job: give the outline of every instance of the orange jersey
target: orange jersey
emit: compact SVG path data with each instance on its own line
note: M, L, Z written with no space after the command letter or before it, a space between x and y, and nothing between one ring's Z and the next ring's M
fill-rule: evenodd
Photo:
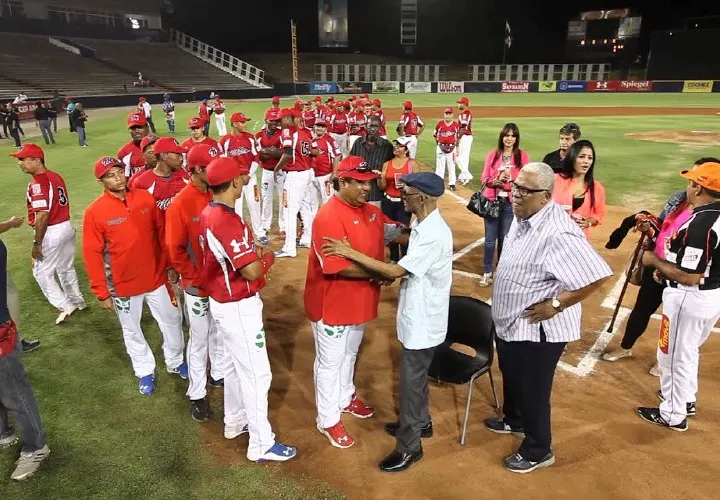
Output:
M125 202L106 192L90 204L85 211L83 222L83 256L92 291L100 301L112 297L131 297L155 290L167 281L166 272L167 262L163 237L164 231L163 218L152 195L144 190L132 190L127 192Z
M384 218L380 209L369 203L365 203L359 207L350 206L337 196L332 196L328 202L319 209L312 226L312 246L309 256L304 296L304 303L307 316L313 323L322 319L325 324L334 326L363 324L374 319L377 315L380 287L368 280L342 277L339 273L351 265L349 260L336 256L326 256L321 252L326 236L341 240L346 237L353 248L377 260L384 260L385 247L384 242Z
M208 192L203 192L191 181L187 186L182 189L172 201L165 214L165 239L170 260L173 267L181 276L181 284L184 290L194 296L208 296L201 286L201 275L203 267L203 259L202 248L200 243L201 237L200 216L203 210L212 200L212 194Z

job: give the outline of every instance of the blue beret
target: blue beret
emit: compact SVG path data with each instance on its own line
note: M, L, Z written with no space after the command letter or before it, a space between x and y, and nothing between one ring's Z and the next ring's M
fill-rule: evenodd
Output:
M428 172L419 172L403 175L399 182L416 188L429 196L437 197L441 196L445 190L444 180L434 173Z

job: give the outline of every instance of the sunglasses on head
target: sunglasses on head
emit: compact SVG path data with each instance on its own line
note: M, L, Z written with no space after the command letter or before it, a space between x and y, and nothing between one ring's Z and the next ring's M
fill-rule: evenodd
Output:
M360 173L365 173L370 172L373 170L367 162L362 162L357 166L347 170L342 173L345 173L355 171L359 172Z

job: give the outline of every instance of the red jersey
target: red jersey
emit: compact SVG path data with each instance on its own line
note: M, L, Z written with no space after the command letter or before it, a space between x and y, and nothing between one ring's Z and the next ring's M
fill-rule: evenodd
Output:
M387 167L385 176L386 184L385 193L389 196L395 198L401 198L401 191L397 186L402 175L412 173L413 160L408 158L404 164L399 168L394 168L392 159L386 162Z
M168 207L173 199L188 183L190 178L188 172L182 169L179 169L172 172L170 176L164 177L157 174L152 170L147 170L137 175L130 180L129 187L132 189L142 189L146 190L152 195L156 202L157 207L164 212Z
M456 144L458 133L460 129L458 122L454 121L450 122L449 124L444 120L437 123L433 136L439 144Z
M379 135L384 136L388 135L387 134L386 125L386 119L384 113L381 109L377 109L379 110L373 110L371 111L369 116L376 116L380 118L380 124L381 122L379 133Z
M209 106L205 103L201 103L198 109L198 116L206 122L209 121Z
M353 135L363 136L367 134L365 128L367 124L367 116L361 111L348 115L348 125L350 134Z
M242 164L247 165L249 169L253 162L259 162L255 139L251 133L247 132L243 132L238 135L232 134L228 134L221 138L219 143L221 154L227 157L235 159Z
M405 111L402 115L400 121L404 128L404 135L418 135L419 127L424 125L424 123L421 119L415 112L411 111Z
M213 105L213 111L216 115L220 115L224 114L226 108L225 107L224 103L221 101L215 101Z
M212 201L202 212L200 217L201 235L201 244L203 252L203 267L201 277L202 286L212 299L222 303L238 301L255 295L265 284L265 279L261 278L251 282L242 277L240 270L260 258L255 249L252 233L232 207Z
M312 144L313 149L318 149L320 153L318 156L314 157L312 165L315 172L316 177L327 175L332 173L333 160L342 156L335 140L327 134L325 135L316 139Z
M343 112L336 112L330 115L329 132L336 134L343 134L347 133L348 129L348 117L347 113Z
M202 250L200 243L201 230L200 217L203 210L212 200L212 193L202 191L191 181L177 195L170 204L165 215L165 238L169 256L172 266L181 275L181 283L184 290L194 296L208 296L201 286L201 276L203 267Z
M55 225L69 220L70 216L69 195L63 178L55 172L46 169L46 171L33 177L28 185L27 196L27 202L28 224L34 228L36 220L36 213L41 212L48 212L48 226Z
M211 147L214 147L220 151L219 143L213 139L209 137L205 137L202 141L198 142L194 141L191 137L181 143L180 146L185 149L189 152L195 145L200 144L206 144Z
M353 248L377 260L384 260L385 247L384 242L384 218L380 209L369 203L365 203L358 207L354 207L344 202L337 196L333 196L318 210L312 226L312 248L309 255L304 296L305 311L310 321L315 322L321 320L329 326L354 325L364 324L374 319L377 315L380 287L368 280L342 277L339 273L351 265L351 261L337 256L326 256L321 252L326 236L341 240L346 237Z
M460 114L458 118L458 124L461 130L459 135L472 135L471 124L472 126L472 114L469 109L464 109ZM465 133L462 133L464 129Z
M313 109L308 111L303 111L302 114L303 125L307 128L311 130L313 128L317 118L316 112Z
M130 141L118 150L117 157L125 166L125 173L126 177L130 177L143 171L146 169L146 161L142 154L139 143L137 145L134 141Z
M256 139L256 146L258 150L273 148L282 149L281 134L281 130L275 130L271 135L266 128L257 133L255 137ZM263 169L272 171L280 160L275 158L271 158L267 160L260 160L260 164Z
M279 112L279 107L272 107L267 109L264 115L264 119L267 120L269 119L271 113L275 112Z
M310 169L312 160L311 153L313 138L308 129L293 127L282 129L282 145L283 149L292 148L292 161L286 165L284 171L304 171Z
M326 119L329 111L329 108L324 105L321 104L316 107L314 111L317 120L318 119Z

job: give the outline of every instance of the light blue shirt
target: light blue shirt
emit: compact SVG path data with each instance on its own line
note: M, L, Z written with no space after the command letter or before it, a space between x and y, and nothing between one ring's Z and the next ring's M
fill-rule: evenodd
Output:
M416 350L434 347L444 342L447 333L449 304L452 281L453 236L450 229L437 208L421 222L413 221L407 254L397 264L408 271L408 275L402 278L399 291L399 300L396 324L398 339L406 349Z

